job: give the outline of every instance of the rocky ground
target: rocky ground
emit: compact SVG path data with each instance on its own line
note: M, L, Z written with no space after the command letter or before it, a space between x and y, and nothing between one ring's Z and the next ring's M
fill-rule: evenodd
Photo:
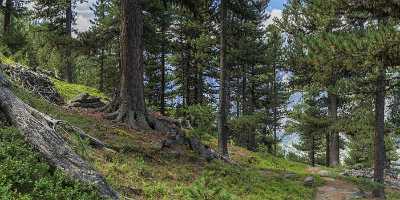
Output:
M399 171L394 169L387 169L385 172L385 184L388 186L394 187L395 188L400 189L400 180ZM346 176L361 178L373 179L373 169L367 168L365 169L351 169L347 170L340 175Z

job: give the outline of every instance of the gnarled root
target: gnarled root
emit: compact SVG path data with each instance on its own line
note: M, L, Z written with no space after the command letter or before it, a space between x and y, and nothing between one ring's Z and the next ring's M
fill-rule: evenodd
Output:
M52 165L60 169L72 177L87 183L95 185L102 196L106 198L119 199L118 194L111 188L103 177L69 147L68 142L61 135L56 132L56 126L63 123L62 121L56 120L34 109L27 105L14 95L5 83L3 85L0 79L0 104L1 109L14 126L18 128L25 139L32 147L42 154L43 157ZM84 135L82 130L81 135L86 137L98 146L105 146L104 144L85 134ZM76 131L80 132L77 128Z
M218 153L208 146L203 144L200 140L194 137L187 137L181 127L181 122L163 116L149 115L149 118L153 127L157 130L168 134L169 135L168 139L161 142L161 148L170 147L178 144L185 145L189 146L192 150L196 152L203 158L207 160L212 160L217 159L232 164L236 164L232 160Z
M121 123L126 123L129 127L130 128L135 129L148 130L152 129L150 127L147 113L142 112L133 110L129 108L127 104L119 102L120 104L116 111L112 111L109 113L105 114L105 118L114 122ZM115 106L111 106L107 105L105 105L110 107L108 108L114 107L115 109ZM112 102L108 103L111 104L115 104Z

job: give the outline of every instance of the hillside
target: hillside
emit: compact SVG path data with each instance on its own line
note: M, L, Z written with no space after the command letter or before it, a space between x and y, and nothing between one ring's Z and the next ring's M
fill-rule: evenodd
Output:
M332 187L332 179L321 178L318 172L313 171L308 165L290 161L264 153L254 153L236 146L229 146L234 165L224 163L220 161L205 161L185 146L177 146L161 149L160 142L166 139L166 135L159 132L134 130L127 129L125 125L111 122L103 119L102 114L89 109L69 109L48 103L40 97L14 84L13 90L23 101L42 112L46 113L55 118L64 120L83 129L89 134L101 140L110 146L114 151L93 149L87 141L74 137L70 138L71 144L76 152L90 162L125 199L214 199L279 200L289 199L294 200L321 199L321 190ZM3 174L0 185L2 199L98 199L94 189L89 186L70 180L60 172L48 166L22 139L14 128L1 128L1 174ZM71 99L70 91L74 90L75 94L87 92L105 97L95 89L68 84L57 80L56 85L63 98ZM355 188L361 187L366 193L374 187L368 182L356 179L341 180ZM312 186L304 186L304 178L310 175L314 176L316 181ZM400 194L394 190L388 190L388 199L398 199ZM338 173L334 169L324 168L330 172L328 176L336 177ZM211 145L215 146L215 140L211 139Z

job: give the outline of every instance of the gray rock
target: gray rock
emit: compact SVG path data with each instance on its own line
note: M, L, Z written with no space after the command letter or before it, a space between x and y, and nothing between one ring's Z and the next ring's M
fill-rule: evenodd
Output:
M90 95L87 93L84 93L80 94L71 100L71 101L68 105L69 108L73 107L90 108L99 108L105 106L105 105L101 100L99 97L95 97Z
M310 187L314 186L315 182L315 178L313 176L309 176L305 178L303 183L304 185L305 186Z
M287 173L286 175L285 173L283 177L286 179L293 179L297 177L297 174L293 173Z
M330 175L329 171L323 170L321 170L318 174L322 177L326 177L330 176Z
M357 191L359 192L355 192L351 194L351 199L360 199L367 198L368 195L363 191Z

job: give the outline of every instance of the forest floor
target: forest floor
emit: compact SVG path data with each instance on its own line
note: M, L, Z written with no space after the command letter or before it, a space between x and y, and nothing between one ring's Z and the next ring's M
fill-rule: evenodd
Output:
M305 170L311 174L318 175L326 174L322 178L324 185L317 187L315 198L315 200L342 200L363 199L370 199L368 194L359 189L359 187L353 183L349 181L345 181L339 178L329 177L327 173L326 169L322 169L318 167L311 167Z
M13 91L26 103L35 108L58 119L64 120L83 129L89 134L109 144L114 151L101 150L91 148L86 141L80 141L73 146L74 150L92 164L125 199L167 200L171 199L178 200L199 200L203 199L230 200L242 199L251 200L306 200L319 199L336 200L354 198L353 194L358 191L359 184L363 185L365 182L326 177L322 177L316 172L310 171L308 165L273 156L262 152L255 153L233 145L229 146L231 157L238 165L231 165L216 161L209 162L202 159L188 148L184 146L178 146L161 150L160 144L167 136L163 133L152 131L144 131L127 129L124 125L111 122L103 119L102 114L89 109L68 109L48 103L36 95L28 92L20 87L14 87ZM56 85L61 94L68 100L72 97L71 90L79 87L58 81ZM314 176L315 184L310 187L304 186L303 181L306 176ZM396 191L389 191L388 199L400 199L400 193ZM89 92L96 96L97 90L89 91L83 87L73 93ZM207 142L210 146L215 147L218 141L214 138Z
M325 183L324 185L317 188L316 200L350 200L355 198L359 198L356 196L359 192L360 194L360 189L356 186L355 185L345 181L337 179L326 177L323 178L323 179Z

